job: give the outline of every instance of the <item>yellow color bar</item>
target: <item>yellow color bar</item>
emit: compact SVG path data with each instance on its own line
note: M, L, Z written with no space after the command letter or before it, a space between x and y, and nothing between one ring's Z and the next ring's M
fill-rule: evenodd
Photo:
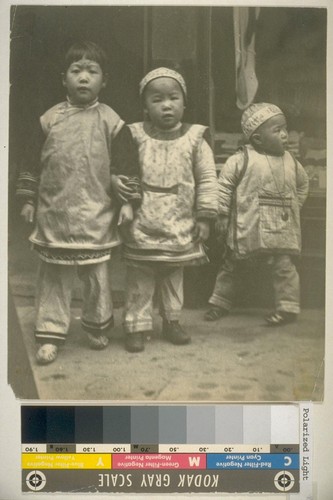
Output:
M111 454L88 454L84 453L62 454L56 454L52 453L47 454L41 453L34 454L30 453L22 453L22 469L60 469L64 470L69 469L111 469Z

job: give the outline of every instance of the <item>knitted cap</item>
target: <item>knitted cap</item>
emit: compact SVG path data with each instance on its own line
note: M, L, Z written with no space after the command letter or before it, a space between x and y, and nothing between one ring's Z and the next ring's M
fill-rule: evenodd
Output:
M243 113L241 120L241 125L243 132L247 139L249 139L256 129L265 122L272 117L278 115L283 114L282 110L274 104L266 103L254 103L247 108Z
M163 67L160 67L149 72L140 82L139 87L140 95L142 95L145 88L151 81L157 78L164 77L172 78L178 82L183 91L185 96L187 96L187 91L185 81L181 74L171 69Z

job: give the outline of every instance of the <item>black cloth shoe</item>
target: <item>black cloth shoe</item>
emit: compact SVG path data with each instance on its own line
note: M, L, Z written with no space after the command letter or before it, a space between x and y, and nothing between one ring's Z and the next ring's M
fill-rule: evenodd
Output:
M125 343L125 347L128 352L132 352L133 353L138 352L142 352L144 349L144 336L143 332L133 332L135 333L130 333L126 334Z
M277 311L265 317L265 320L269 326L275 327L276 326L280 326L294 322L297 318L297 314L281 311Z
M205 313L204 318L207 321L216 321L223 317L227 316L229 313L229 311L228 310L217 306L214 306L211 308Z
M184 345L189 343L191 339L189 335L182 328L177 320L170 320L172 321L163 320L163 327L162 334L167 340L173 344L178 345Z

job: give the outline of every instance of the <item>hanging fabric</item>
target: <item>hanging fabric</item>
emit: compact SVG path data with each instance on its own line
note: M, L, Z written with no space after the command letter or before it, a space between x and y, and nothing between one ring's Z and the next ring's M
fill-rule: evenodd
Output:
M260 11L260 7L233 7L234 30L236 69L236 94L237 98L236 103L238 108L243 110L249 106L254 100L258 87L258 82L255 71L255 33L256 23Z

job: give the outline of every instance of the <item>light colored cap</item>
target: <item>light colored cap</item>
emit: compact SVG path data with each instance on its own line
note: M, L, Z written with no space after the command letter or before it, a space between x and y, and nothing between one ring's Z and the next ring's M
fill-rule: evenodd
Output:
M249 139L256 129L265 122L272 117L283 114L282 110L277 106L273 104L267 103L254 103L247 108L243 113L241 120L241 125L243 132L247 139Z
M185 96L187 96L187 91L185 81L181 74L171 69L165 67L161 67L151 71L147 74L145 76L140 82L139 87L140 95L142 95L145 88L152 80L162 77L167 77L176 80L179 84L183 91Z

